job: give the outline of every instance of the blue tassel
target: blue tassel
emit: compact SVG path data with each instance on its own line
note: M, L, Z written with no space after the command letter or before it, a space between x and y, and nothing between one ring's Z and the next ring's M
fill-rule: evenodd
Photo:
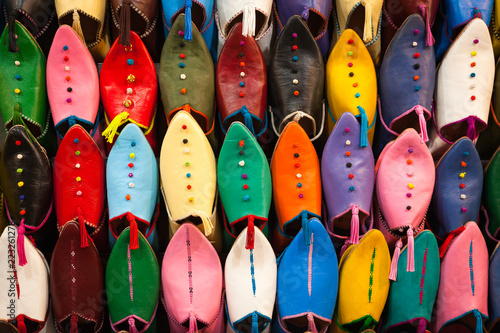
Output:
M473 311L474 315L476 318L476 328L475 332L478 333L483 333L483 324L482 317L480 313L477 309L474 309Z
M241 112L242 116L243 114L245 126L249 129L254 136L255 136L255 131L253 125L253 119L250 112L248 110L246 106L245 104L238 112Z
M259 333L258 324L258 316L256 312L253 312L252 315L252 322L251 333Z
M368 122L366 114L364 109L360 106L358 106L359 111L361 116L361 120L360 147L366 147L368 142L367 137L368 126Z
M192 20L191 16L192 0L186 0L185 3L185 30L184 39L190 41L192 40Z
M302 211L301 215L302 221L302 228L305 239L305 243L309 246L310 245L311 237L311 232L309 224L308 216L306 211Z

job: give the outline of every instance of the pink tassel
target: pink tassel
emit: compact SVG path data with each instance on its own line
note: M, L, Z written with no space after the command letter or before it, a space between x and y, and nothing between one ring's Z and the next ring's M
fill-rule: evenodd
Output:
M190 314L189 325L189 329L188 333L191 333L198 332L197 322L196 318L192 312Z
M396 247L393 256L391 264L391 268L390 272L389 279L395 281L397 277L397 268L401 250L402 246L402 240L400 239L399 238L397 242L396 243Z
M78 324L77 326L78 321L78 317L74 314L72 314L70 321L71 322L70 333L78 333Z
M344 244L341 249L340 256L341 257L342 257L344 253L351 244L349 239L347 239L344 243Z
M407 261L407 271L412 272L416 271L415 270L414 255L414 232L412 227L409 227L407 231L407 235L408 241L407 246L408 244Z
M350 243L353 244L359 244L359 209L357 205L351 205L352 207L351 229L350 236Z
M21 222L20 226L18 228L18 234L17 241L19 260L19 266L23 266L27 264L27 260L25 251L24 242L24 236L25 232L24 219L22 219Z
M130 316L128 320L129 328L129 333L139 333L135 325L135 320L131 317Z
M426 322L424 318L420 318L419 323L417 329L417 333L425 333L426 331Z
M88 239L88 235L85 224L85 220L83 216L83 213L80 207L78 205L77 210L77 216L79 224L81 237L81 248L85 248L89 246Z
M426 120L424 114L424 110L422 106L421 105L417 105L415 108L415 110L419 118L420 132L422 141L421 139L422 144L423 143L429 141L427 130L427 125Z
M468 127L466 134L466 136L473 140L476 138L475 119L475 117L471 116L470 115L467 119Z
M422 16L426 21L426 46L433 46L435 42L434 38L433 37L430 25L430 18L429 11L426 11L426 9L425 5L421 4L420 6L419 4L419 9L421 10Z
M250 215L248 219L247 234L246 250L247 249L254 249L255 232L255 228L254 221L255 217L252 215Z
M309 312L307 315L308 323L308 331L312 333L318 333L314 320L313 314Z

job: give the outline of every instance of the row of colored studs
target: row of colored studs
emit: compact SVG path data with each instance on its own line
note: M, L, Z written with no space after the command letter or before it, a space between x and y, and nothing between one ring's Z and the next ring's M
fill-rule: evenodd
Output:
M408 158L406 162L407 165L409 166L413 166L413 160L410 158ZM408 190L410 191L414 189L414 184L412 183L408 183L407 186ZM413 177L414 173L413 171L410 171L406 173L409 178ZM414 151L412 147L408 148L408 153L411 155ZM411 198L413 193L407 192L406 196L407 198ZM411 206L407 204L406 208L407 210L411 210Z
M458 175L460 179L464 179L466 175L466 172L462 172ZM468 165L467 164L465 161L461 161L461 167L464 168ZM461 194L460 196L461 200L465 200L467 198L466 194ZM464 158L465 158L470 154L468 153L470 152L466 151L462 153L463 157ZM467 212L467 208L462 206L461 211L463 213ZM465 188L465 184L461 182L460 187L461 189Z
M239 155L243 156L244 154L244 147L245 143L244 140L240 140L238 143L239 151ZM245 191L246 190L249 188L248 184L246 184L246 180L248 179L248 175L244 173L241 177L244 181L245 182L242 187ZM244 160L240 160L238 164L239 164L240 167L243 167L245 165L245 161ZM248 201L250 199L249 195L244 195L243 198L244 201Z
M477 53L474 49L471 53L471 56L474 57L478 54ZM471 101L475 101L476 100L476 96L475 95L471 95L470 99ZM470 75L470 79L471 77L472 79L476 77L476 73L472 72ZM476 66L476 62L471 62L470 67L473 68ZM479 40L478 39L474 39L473 42L473 44L478 44L479 42ZM475 88L475 86L473 83L470 87L471 90Z
M135 153L130 153L129 156L130 159L134 160L136 157ZM131 170L134 166L135 165L131 162L130 161L127 165ZM132 182L129 182L128 186L132 189L136 185ZM129 201L131 200L131 195L129 194L128 193L125 197L126 200ZM136 147L136 142L132 141L131 143L131 147ZM131 172L128 174L129 178L133 178L133 173Z
M240 61L239 67L243 70L245 66L246 65L244 61ZM243 81L242 81L239 82L239 87L242 88L246 87L245 86L245 82ZM245 95L244 91L240 91L239 94L240 97L244 97ZM239 74L242 79L245 77L245 73L243 71ZM244 47L245 43L243 40L241 41L240 42L240 47ZM239 52L239 57L242 58L244 57L244 52Z
M302 178L302 174L301 173L297 173L296 176L297 179L301 179ZM301 156L300 155L299 153L294 153L294 158L297 159ZM299 190L302 186L302 183L300 182L297 183L297 187ZM295 163L295 168L300 168L300 162L299 164L297 160L297 163ZM304 196L303 193L299 193L298 196L301 200ZM294 148L297 148L298 146L299 145L294 145Z
M347 161L346 166L349 170L352 167L352 163ZM351 157L351 152L346 150L345 155L347 158ZM354 174L350 173L349 172L348 177L350 180L354 179ZM346 127L345 130L346 135L350 134L350 130L351 131L349 127ZM351 145L351 141L350 140L346 140L345 143L346 146L350 146ZM352 184L349 188L349 189L351 192L355 190L355 188ZM348 42L351 41L350 39Z
M184 124L180 127L184 130L188 129L187 128L187 125ZM186 173L186 177L189 178L191 178L191 173ZM183 143L186 144L188 143L188 139L183 139ZM184 152L187 153L189 153L189 148L185 148ZM190 162L185 162L185 166L190 166ZM191 189L191 187L192 186L188 185L187 189Z
M353 39L349 39L347 42L349 45L354 46L354 41ZM353 56L353 52L352 51L348 51L347 54L348 57ZM357 88L359 84L357 83L359 82L355 82L351 85L355 88ZM347 65L349 68L353 67L353 64L350 60ZM360 97L360 93L358 92L355 93L355 98L359 98ZM350 71L349 76L350 77L354 77L354 73Z
M23 171L23 169L21 168L19 168L16 170L18 175L21 176ZM20 188L24 186L24 182L23 181L19 181L18 183L18 187L20 187ZM21 208L20 213L21 216L26 214L26 212L23 208L22 210ZM18 160L21 160L23 157L22 153L17 155ZM15 144L18 146L20 146L22 141L16 140ZM24 195L20 195L20 199L22 202L25 198L25 196Z
M294 85L298 85L299 81L297 78L295 78L291 81ZM299 60L298 56L293 56L292 59L293 62L297 62ZM298 90L294 90L293 94L295 95L293 96L299 96L300 92ZM292 47L292 51L296 51L298 48L298 46L294 44ZM294 39L298 37L297 33L293 33L292 36ZM292 72L295 74L298 72L295 68Z

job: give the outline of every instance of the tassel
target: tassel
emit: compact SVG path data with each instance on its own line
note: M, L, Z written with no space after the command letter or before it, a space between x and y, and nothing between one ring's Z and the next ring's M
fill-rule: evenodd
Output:
M424 114L424 108L420 105L415 106L415 110L419 118L420 131L421 137L421 142L423 143L429 141L427 130L427 125L426 120Z
M255 28L256 30L255 24L256 26L255 4L251 2L247 2L245 5L243 13L242 26L242 35L246 37L251 36L255 36Z
M254 227L255 229L254 220L255 219L254 215L250 215L248 218L247 235L246 249L254 249L255 233Z
M78 317L74 314L72 314L71 316L70 323L71 321L70 333L78 333Z
M465 230L465 226L461 226L461 227L449 233L443 244L439 247L439 252L440 258L443 258L450 244L454 237L461 233L461 232Z
M209 236L213 233L214 229L214 226L211 220L211 219L205 212L201 211L197 211L192 213L192 215L195 215L196 214L201 218L204 229L204 232L205 236Z
M79 205L77 208L77 218L79 223L81 238L81 248L85 248L89 246L88 239L88 235L87 230L85 224L85 220L83 216L83 213Z
M129 212L127 214L127 219L130 224L130 249L132 250L137 249L139 248L138 233L138 228L136 220L133 214Z
M24 241L25 228L24 223L24 219L22 219L19 227L18 228L18 234L17 241L19 260L19 266L23 266L27 264L27 260L25 252Z
M253 120L251 114L248 110L245 104L242 107L237 113L239 112L243 115L244 119L245 126L249 129L254 136L256 135L255 132L253 125Z
M192 40L192 12L191 14L192 8L192 0L186 0L185 3L185 30L184 39L190 41Z
M259 322L258 320L258 316L256 312L253 312L252 315L252 320L251 333L259 333L259 329L258 326Z
M470 116L467 118L468 128L466 134L466 136L470 138L471 140L475 140L476 136L475 122L475 118L474 116Z
M407 271L410 272L414 272L415 270L414 255L414 232L412 227L410 226L407 231L407 237L408 241L407 243L408 247L407 258Z
M365 19L364 26L363 39L364 43L366 43L370 42L373 38L373 31L372 22L371 15L372 17L371 10L371 5L368 0L362 0L361 3L364 6L365 10Z
M198 332L197 322L196 318L192 312L190 314L189 325L189 329L188 333L193 333Z
M124 111L116 116L110 123L106 129L102 132L102 136L106 137L107 142L112 143L115 136L117 132L119 127L127 120L129 116L128 112Z
M476 7L475 7L473 11L473 17L476 18L482 18L482 15L480 10Z
M82 28L79 14L77 9L74 9L73 14L73 22L72 27L73 29L77 34L80 38L84 44L86 44Z
M130 317L129 317L128 321L129 327L129 333L139 333L135 325L135 321L134 318Z
M17 319L17 325L18 333L27 333L27 329L24 320L24 315L18 315L16 319Z
M426 331L426 322L424 318L420 318L416 333L425 333Z
M308 331L312 333L318 333L314 319L313 315L310 311L307 315L308 323Z
M302 227L306 245L308 245L308 247L311 243L311 232L309 224L309 222L306 211L302 211L301 215L302 221Z
M351 227L350 236L350 243L353 244L359 244L359 209L357 205L351 205L352 209Z
M20 103L16 103L15 107L14 105L14 110L13 119L12 121L13 125L22 125L24 128L31 142L39 144L38 143L36 139L31 132L25 123L22 117Z
M367 317L364 321L363 325L360 330L360 332L364 332L377 324L371 316L367 316Z
M478 333L483 333L483 320L480 312L476 309L474 309L473 312L476 319L476 328L475 332Z
M397 268L400 254L402 246L402 241L403 240L399 239L396 243L396 247L394 252L391 264L391 266L389 278L391 280L396 281L397 277Z
M430 14L428 10L427 11L425 5L421 4L420 3L419 7L422 16L426 21L426 46L430 46L434 45L435 41L433 37L430 25Z
M358 106L361 118L360 140L360 147L366 147L368 142L367 138L368 122L365 110L360 106Z
M340 256L341 257L342 257L344 253L351 244L349 239L346 239L345 243L344 241L344 244L341 249Z
M9 52L18 52L17 39L16 41L15 25L17 13L14 9L10 15L8 19L8 24L9 28L8 33L8 48Z
M309 8L305 6L304 9L301 14L301 16L307 23L309 16Z
M130 38L131 23L130 16L130 4L131 4L130 0L124 0L122 6L120 10L120 29L119 42L120 44L128 47L131 45Z

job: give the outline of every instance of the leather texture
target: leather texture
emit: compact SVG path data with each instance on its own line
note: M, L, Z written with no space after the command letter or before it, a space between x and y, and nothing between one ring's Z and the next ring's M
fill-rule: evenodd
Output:
M437 132L448 141L453 142L465 135L469 136L472 140L476 139L478 134L486 128L494 80L495 67L493 50L487 26L482 19L472 19L463 29L456 38L443 58L436 75L436 88L435 93L436 107L434 115L436 127L431 129L429 148L435 158L439 158L450 145L437 136Z
M27 333L34 333L39 332L44 328L49 310L49 276L42 253L38 250L25 235L20 235L23 239L26 257L28 263L24 266L20 266L19 257L15 252L19 244L15 242L19 236L17 227L13 226L8 226L4 230L0 238L0 254L5 258L1 264L0 269L0 288L6 293L0 299L0 304L4 310L0 318L8 321L19 329L21 320L25 323Z
M227 306L228 328L238 333L243 332L265 332L270 325L275 302L277 281L277 271L276 258L270 243L259 229L255 227L255 249L246 249L247 237L247 228L245 228L235 241L226 259L224 274L227 299ZM252 266L254 274L251 274Z
M489 265L488 285L489 287L488 292L488 296L489 304L488 302L489 318L486 323L486 327L488 330L488 332L496 332L500 327L500 286L497 282L499 281L500 277L500 255L499 246L497 245L491 255Z
M380 71L380 84L381 118L392 131L399 134L407 128L412 128L419 132L423 141L427 141L427 123L431 118L431 110L434 91L436 65L433 46L426 46L425 22L419 14L413 14L406 19L392 40L385 54ZM383 127L379 131L386 131Z
M46 66L45 56L37 43L31 34L19 22L15 21L15 29L17 48L17 52L9 52L9 26L6 27L0 38L0 57L2 60L0 66L0 84L4 92L0 97L0 110L6 129L13 127L13 117L15 108L20 106L20 111L25 122L32 133L38 139L43 137L48 127L46 108L46 85L45 78L46 74L45 70Z
M79 221L88 226L92 237L99 232L100 228L105 228L104 223L106 188L105 162L100 150L85 129L78 125L74 125L69 130L61 142L53 164L54 194L54 201L59 231L68 222L78 220L80 211L85 221Z
M489 0L471 1L471 0L456 2L448 0L444 0L446 7L446 16L449 22L449 26L454 29L467 24L471 18L475 17L476 13L479 12L480 16L488 26L491 15L493 6L493 1Z
M110 132L104 131L102 135L107 137L109 143L113 143L120 127L129 122L136 124L148 135L148 140L154 149L156 141L151 135L155 117L158 91L156 68L144 44L136 33L131 30L130 35L131 47L120 45L118 38L111 48L102 65L100 73L100 91L105 114L106 124Z
M326 67L326 92L330 113L333 119L329 119L329 128L333 129L336 123L344 112L349 112L360 118L361 122L366 121L366 132L360 134L363 135L372 143L375 130L376 111L377 101L377 79L374 64L367 50L358 34L353 29L346 29L342 34L330 53Z
M246 227L250 219L254 220L255 225L263 229L267 221L272 197L272 187L270 170L267 158L251 132L241 122L234 122L229 129L221 149L217 165L217 182L221 199L227 218L226 232L230 232L234 238Z
M178 110L184 110L191 113L206 134L210 133L214 125L214 100L215 96L214 75L214 69L212 59L203 38L194 24L192 24L192 41L185 41L185 14L180 14L176 19L164 44L161 56L159 74L160 85L162 100L167 121L170 122Z
M358 240L356 236L352 234L353 213L358 209L359 228L363 230L370 215L375 176L373 153L369 144L365 148L360 147L360 124L352 113L347 112L341 115L325 146L322 157L321 172L325 202L328 210L328 221L326 225L329 232L335 234L337 239L348 239L352 235L356 244Z
M11 13L16 12L15 17L33 36L37 36L36 39L41 35L42 35L50 21L55 13L53 10L53 1L49 1L45 3L35 0L3 0L6 15L10 15ZM49 13L51 18L47 17ZM43 15L43 19L39 18Z
M481 204L481 197L483 186L483 170L480 158L474 146L474 143L468 137L463 137L455 142L437 163L435 176L435 182L430 211L433 218L429 220L433 230L439 237L444 239L448 233L455 231L469 221L477 221L479 217L479 212Z
M51 257L50 271L50 285L52 304L56 324L58 332L64 332L66 327L74 326L75 321L79 332L101 332L104 321L104 305L99 300L104 289L104 273L102 263L96 247L92 244L82 249L80 228L76 222L70 222L64 226ZM96 303L89 302L96 299ZM92 243L90 237L88 243Z
M436 316L432 324L432 332L452 332L464 327L463 323L477 332L483 332L483 319L488 318L488 270L489 264L488 253L484 239L476 223L470 222L465 225L465 230L453 239L441 262L440 282L436 300Z
M220 224L217 220L216 207L216 162L214 153L205 135L191 114L180 110L173 118L164 138L160 155L160 169L162 192L169 218L170 239L174 235L183 223L190 222L195 223L197 227L210 241L217 249L221 251L221 229Z
M4 198L8 215L10 222L19 226L23 224L33 228L37 228L43 225L51 211L53 189L51 165L45 151L37 142L30 138L25 128L21 125L15 125L10 129L5 142L0 163L0 185L4 192ZM28 228L27 233L33 232Z
M303 126L310 138L315 138L324 128L324 116L322 106L325 70L321 51L304 21L300 16L292 16L287 22L277 40L271 58L268 76L269 88L269 104L272 109L272 114L275 131L279 134L289 121L296 121ZM297 46L295 51L293 45Z
M382 331L394 333L404 331L415 331L416 327L421 327L425 330L430 328L431 317L438 288L440 276L440 261L438 247L436 239L433 233L428 230L424 230L415 237L415 272L406 272L407 260L407 245L402 250L401 255L398 265L398 276L397 281L392 281L387 302L387 310Z
M484 206L486 209L489 219L489 224L485 226L487 232L494 238L498 239L500 227L500 206L497 199L500 198L500 187L497 185L500 181L500 150L497 150L487 165L484 170L484 176L483 191L482 195Z
M267 103L267 71L264 56L259 46L254 38L250 36L242 36L242 23L236 23L230 32L219 56L216 69L216 87L217 101L223 133L227 131L233 121L243 121L254 135L261 134L266 127L267 121L266 107Z
M320 167L317 153L311 141L299 123L291 122L286 126L277 142L271 161L271 173L274 203L277 216L277 229L273 234L273 247L277 253L282 253L302 227L303 221L313 217L321 218L321 201L322 197ZM294 156L299 153L299 157Z
M277 313L281 331L288 332L307 331L326 332L332 318L337 298L338 286L338 263L334 248L326 229L316 217L303 222L303 227L296 236L278 261L277 296Z
M53 41L47 60L47 92L55 128L61 139L68 129L76 123L80 124L89 132L93 130L99 106L99 80L95 63L90 53L79 37L70 26L64 25L58 29Z
M333 5L332 4L332 0L308 0L292 1L278 0L273 6L275 17L278 24L277 35L283 30L283 27L290 17L294 15L300 15L305 19L308 26L322 52L323 56L327 54L329 47L330 38L328 30L329 20Z
M336 325L341 327L341 331L358 332L373 328L378 324L389 293L390 282L388 278L391 262L388 246L382 233L378 230L372 229L363 236L358 244L351 245L344 253L339 264L339 292L337 309L334 318Z
M117 238L121 231L131 222L127 217L128 213L132 214L137 224L138 230L148 237L146 231L150 226L158 195L158 168L155 156L140 128L134 124L129 124L124 129L109 154L106 167L106 179L107 197L109 212L109 221L113 235Z
M169 243L163 259L162 270L162 284L165 297L165 305L169 318L171 332L185 333L187 327L191 331L201 331L209 333L222 333L224 325L223 304L223 276L221 263L216 251L204 235L200 232L196 226L190 223L185 223L179 229Z
M113 248L106 267L105 279L109 313L111 323L113 331L117 332L124 329L128 331L145 332L154 319L160 291L160 272L156 256L145 237L139 232L139 249L131 250L129 246L130 229L128 226L121 234Z

